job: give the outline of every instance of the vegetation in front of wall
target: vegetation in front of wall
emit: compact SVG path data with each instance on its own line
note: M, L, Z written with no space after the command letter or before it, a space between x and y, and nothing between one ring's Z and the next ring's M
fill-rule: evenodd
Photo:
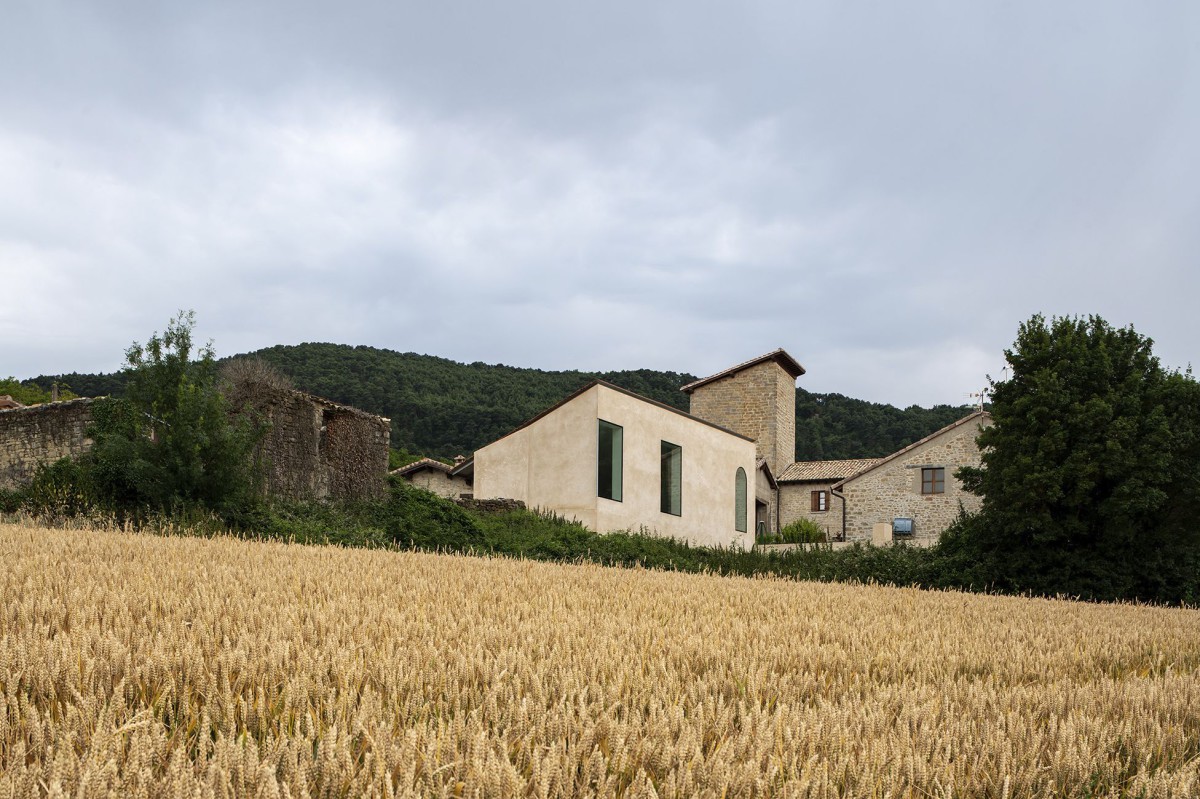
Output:
M758 536L758 544L812 544L827 543L828 539L825 529L815 522L806 518L800 518L782 527L778 533Z

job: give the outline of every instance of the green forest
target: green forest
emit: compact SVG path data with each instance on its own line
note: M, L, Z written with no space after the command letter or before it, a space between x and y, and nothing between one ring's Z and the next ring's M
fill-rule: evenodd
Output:
M695 375L642 369L610 372L550 371L480 363L464 364L438 357L369 347L317 343L266 348L247 355L261 357L287 375L299 389L390 418L393 449L447 459L468 453L498 438L596 377L685 411L689 398L678 388L696 379ZM942 405L929 409L913 406L903 409L835 394L819 394L797 389L797 460L883 457L969 413L968 407ZM80 396L123 396L125 385L124 374L74 374L35 377L24 384L47 391L54 381Z

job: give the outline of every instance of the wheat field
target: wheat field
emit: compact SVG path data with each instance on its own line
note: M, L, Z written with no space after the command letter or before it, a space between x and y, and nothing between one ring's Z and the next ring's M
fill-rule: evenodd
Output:
M13 797L772 796L861 797L1199 796L1200 792L1200 612L759 579L755 580L447 556L0 525L0 799Z

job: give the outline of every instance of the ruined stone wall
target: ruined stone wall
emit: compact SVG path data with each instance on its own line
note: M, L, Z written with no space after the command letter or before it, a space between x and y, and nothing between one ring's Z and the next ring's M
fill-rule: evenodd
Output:
M319 452L318 468L323 473L328 497L334 499L360 499L381 497L385 493L388 468L390 425L388 420L349 408L325 408L320 411L323 431Z
M304 394L288 391L278 391L259 398L254 409L267 425L267 432L257 446L255 454L263 466L264 493L271 496L293 499L319 498L327 495L329 487L322 482L318 456L321 437L321 413Z
M914 518L914 540L936 539L958 515L960 504L969 511L978 511L982 498L964 491L953 473L963 465L979 466L980 452L974 441L982 426L977 422L968 422L950 430L895 459L846 483L844 490L847 500L847 536L849 540L870 541L873 524L886 522L890 525L895 517ZM922 495L922 467L943 467L945 471L945 491L940 494Z
M809 519L825 530L828 540L832 541L838 538L842 531L842 500L832 494L833 481L811 481L813 482L780 483L780 524L785 526L800 519ZM811 493L818 490L825 490L827 495L826 511L812 511Z
M334 405L299 392L280 390L259 396L254 409L269 427L255 454L264 465L265 491L267 495L295 499L354 499L379 497L385 493L390 429L388 420L346 407Z
M690 407L691 414L755 440L757 456L766 459L775 475L795 461L795 380L776 361L767 361L694 389L691 394Z
M39 465L52 463L64 457L76 458L88 450L93 442L86 435L87 428L93 423L93 399L81 398L71 400L0 411L0 488L14 489L29 483Z

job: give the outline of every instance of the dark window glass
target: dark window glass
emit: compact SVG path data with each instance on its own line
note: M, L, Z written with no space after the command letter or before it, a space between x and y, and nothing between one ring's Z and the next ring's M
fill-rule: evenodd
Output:
M944 493L945 487L945 469L942 467L934 468L922 468L922 494L927 495Z
M735 478L735 530L739 532L747 532L747 477L744 468L738 467Z
M662 512L681 516L681 472L682 466L681 447L662 440L661 445L661 462L660 477L661 497L660 508Z
M599 497L618 501L622 501L623 437L623 428L600 419L599 423L598 466L598 480L597 489Z

